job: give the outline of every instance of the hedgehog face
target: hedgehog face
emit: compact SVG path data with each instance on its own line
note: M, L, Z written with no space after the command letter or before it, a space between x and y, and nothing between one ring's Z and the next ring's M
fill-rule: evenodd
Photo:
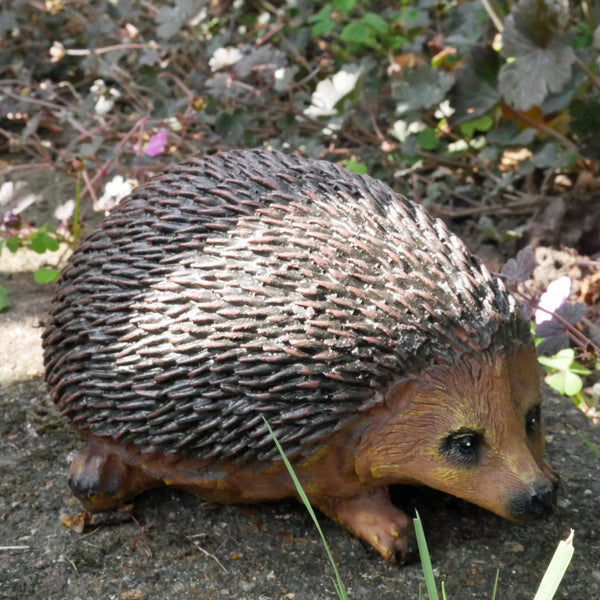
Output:
M497 352L480 362L471 357L465 358L461 364L437 368L425 374L421 382L400 385L387 396L387 418L382 414L375 416L373 427L362 443L359 473L390 483L414 483L426 485L457 496L486 508L504 517L519 520L539 517L549 512L554 503L558 478L544 460L544 439L541 415L540 383L535 350L531 347L520 347L507 354Z

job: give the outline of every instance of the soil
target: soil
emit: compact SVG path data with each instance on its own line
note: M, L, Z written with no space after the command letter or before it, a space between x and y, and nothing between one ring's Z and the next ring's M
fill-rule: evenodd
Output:
M13 306L0 314L0 532L0 599L114 599L118 600L180 598L254 600L335 598L331 569L317 533L303 506L290 502L245 507L212 505L188 494L168 489L147 492L136 501L133 522L77 534L61 524L63 518L80 510L65 481L69 456L81 443L75 429L55 413L42 379L41 322L51 289L34 283L31 273L40 257L19 251L16 255L0 255L0 284L10 289ZM438 583L444 581L448 599L491 598L497 569L499 576L497 599L510 600L531 599L558 542L575 529L575 558L555 598L578 600L600 600L600 526L598 522L600 490L600 459L581 441L579 434L600 446L600 431L568 400L545 390L545 415L548 461L559 471L562 479L557 508L551 518L526 524L511 523L465 502L428 489L400 488L392 490L400 505L418 509L423 520ZM321 516L320 521L351 599L416 599L423 579L419 563L398 568L389 564L338 525ZM546 248L550 262L543 278L552 281L564 266L563 256Z

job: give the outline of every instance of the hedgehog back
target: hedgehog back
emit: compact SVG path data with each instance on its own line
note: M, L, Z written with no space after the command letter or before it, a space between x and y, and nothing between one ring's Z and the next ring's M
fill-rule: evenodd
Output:
M75 252L63 272L50 307L44 342L46 376L55 404L81 429L136 445L141 449L217 460L274 458L276 451L261 418L268 418L288 454L311 452L332 433L381 401L389 386L436 364L456 363L465 352L478 357L490 349L508 348L529 338L528 329L512 296L440 221L430 218L424 210L370 177L356 175L333 164L264 151L235 151L178 164L139 188L113 210Z

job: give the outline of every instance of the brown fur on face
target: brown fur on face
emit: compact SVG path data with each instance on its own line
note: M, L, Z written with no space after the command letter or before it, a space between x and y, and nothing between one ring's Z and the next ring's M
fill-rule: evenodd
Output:
M462 364L440 367L425 373L422 381L400 384L387 395L386 409L381 409L358 451L357 468L361 479L375 482L423 484L465 499L509 519L524 519L540 516L550 508L558 481L554 472L544 460L544 440L540 409L541 403L539 372L534 347L519 347L510 354L496 353L480 362L467 356Z

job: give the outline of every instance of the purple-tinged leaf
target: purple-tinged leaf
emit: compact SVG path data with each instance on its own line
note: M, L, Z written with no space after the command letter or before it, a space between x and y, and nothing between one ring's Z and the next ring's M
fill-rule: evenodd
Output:
M573 325L588 314L588 306L584 303L564 303L556 310L556 314L560 316L565 321L571 325Z
M517 256L513 259L509 259L503 267L500 273L502 277L508 285L521 283L530 279L535 269L538 265L533 248L530 246L526 246L518 252Z
M569 346L569 337L566 330L567 326L564 322L559 322L554 316L550 319L542 322L537 325L535 329L535 333L536 337L544 338L537 348L539 354L555 354L560 350ZM563 303L555 312L563 321L570 325L573 325L587 314L588 310L587 306L583 303Z

